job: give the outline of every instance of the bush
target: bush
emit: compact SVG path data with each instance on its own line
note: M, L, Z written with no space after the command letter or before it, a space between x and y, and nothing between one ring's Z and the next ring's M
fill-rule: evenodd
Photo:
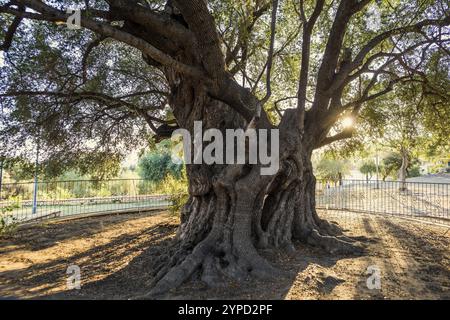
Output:
M179 179L181 176L182 165L173 163L169 154L165 153L149 153L144 156L139 160L138 169L139 175L144 179L154 182L160 182L164 180L169 174Z
M152 182L158 183L164 180L169 174L176 178L180 179L182 174L183 166L182 164L173 163L171 156L171 142L168 140L160 143L154 147L151 151L147 153L139 159L138 166L138 174L144 179L148 180Z
M172 204L169 208L169 210L172 214L176 215L180 213L182 208L187 201L188 201L189 197L188 193L183 193L181 194L175 194L171 195L169 199Z
M19 208L19 200L15 200L15 202L5 207L1 207L0 210L0 236L6 236L14 232L16 229L18 225L18 221L17 220L11 213L14 209Z
M418 166L414 166L412 167L408 170L407 175L409 177L417 177L421 175L420 171L420 167Z
M169 199L172 204L169 208L169 211L174 214L178 214L181 210L182 206L185 204L188 199L187 180L185 171L183 170L181 173L180 178L177 178L169 174L159 185L157 190L161 193L169 195Z

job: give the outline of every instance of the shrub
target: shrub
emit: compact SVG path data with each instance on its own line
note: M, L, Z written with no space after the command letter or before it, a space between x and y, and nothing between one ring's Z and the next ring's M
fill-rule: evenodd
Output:
M169 199L172 204L169 208L169 211L174 214L178 214L185 203L188 199L187 180L185 171L183 170L180 175L180 179L169 174L159 185L157 191L161 193L169 195Z
M11 213L14 209L19 208L19 200L15 199L14 203L10 204L5 207L1 207L0 210L0 236L6 236L14 232L18 225L17 217L16 219Z
M408 171L407 173L407 177L417 177L421 175L420 171L420 167L416 165L416 166L411 167Z
M174 194L169 197L170 202L173 203L169 206L169 210L172 214L177 215L181 212L181 210L184 205L188 200L189 199L189 195L187 193L184 193L180 194Z
M160 182L164 180L169 174L179 179L181 176L182 165L176 164L173 163L169 154L165 153L150 153L140 158L138 166L139 170L138 171L142 178L154 182Z
M138 174L144 179L148 180L152 182L158 183L164 180L167 176L171 175L177 179L181 179L182 172L183 168L182 164L172 162L171 153L171 141L166 140L153 147L151 151L147 153L139 159L138 168Z

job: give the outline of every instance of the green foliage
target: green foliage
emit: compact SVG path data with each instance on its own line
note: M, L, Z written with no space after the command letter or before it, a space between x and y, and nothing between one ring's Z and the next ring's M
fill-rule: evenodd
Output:
M153 182L159 182L163 180L168 173L168 166L170 162L170 156L166 154L151 153L142 157L139 161L138 167L138 171L141 177L145 179L149 180Z
M384 180L388 177L394 178L395 179L400 168L402 164L402 158L400 154L398 153L390 153L389 155L382 159L382 165L380 169L382 176L383 180Z
M159 144L150 152L146 154L139 159L138 168L138 172L141 177L152 182L157 183L162 181L170 175L180 180L183 166L182 164L177 164L172 161L170 153L170 142L168 141Z
M14 232L18 226L18 222L16 218L10 214L13 210L20 207L19 202L20 201L16 199L16 200L4 207L1 207L1 203L0 206L0 236L7 236Z
M169 211L174 214L179 214L183 206L187 201L189 197L187 187L188 183L185 170L180 171L180 177L175 177L169 174L164 180L157 185L157 189L159 193L164 194L170 195L170 200L172 204L169 208Z
M6 158L3 163L4 172L8 173L9 178L14 181L29 180L33 178L35 170L35 165L29 161L25 159L21 158Z
M382 163L380 167L380 171L383 181L388 177L395 180L398 178L398 172L402 164L402 158L400 153L392 152L382 159ZM416 177L421 175L420 168L420 161L416 158L412 158L414 159L410 159L408 168L407 169L407 177Z
M407 177L417 177L421 175L420 168L418 165L414 165L416 166L413 166L409 169L407 173Z
M450 130L449 100L445 95L449 93L431 93L423 92L423 88L416 84L412 83L402 87L398 86L389 94L368 104L361 112L361 118L366 134L365 138L368 143L376 139L379 143L393 152L387 160L384 176L388 176L401 167L401 158L399 154L403 149L411 159L421 156L429 156L440 152L450 147ZM442 74L442 70L433 70L438 67L432 66L429 74L434 81L433 86L440 90L450 86L449 80ZM408 172L412 169L412 163L409 164ZM414 169L415 175L420 170Z
M372 177L373 173L375 173L377 169L376 165L374 161L366 161L360 166L359 170L362 174L366 175L366 178L369 179Z
M173 214L179 213L182 207L188 199L187 185L188 185L186 173L183 165L174 163L172 161L170 153L171 149L171 141L164 141L153 146L151 151L140 158L138 165L138 172L141 177L149 181L152 185L152 189L161 194L170 195L170 200L172 204L169 209Z
M172 194L169 199L172 204L171 205L169 208L169 210L172 214L176 215L180 214L181 211L183 207L186 203L188 201L189 197L188 193L182 193L178 194Z

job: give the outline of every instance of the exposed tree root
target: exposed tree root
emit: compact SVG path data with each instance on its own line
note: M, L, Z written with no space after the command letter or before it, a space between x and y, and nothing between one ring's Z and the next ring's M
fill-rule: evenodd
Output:
M258 253L254 242L250 236L248 228L244 227L251 222L246 220L250 215L247 210L243 213L243 208L241 203L241 214L233 214L233 219L228 216L226 220L220 215L216 216L216 224L205 239L195 246L191 252L183 248L182 242L178 243L178 247L169 262L164 264L155 277L153 289L144 298L156 298L179 286L190 279L198 279L210 287L218 287L226 285L231 280L241 282L251 278L258 279L272 279L286 275L281 271L274 267ZM310 245L322 248L332 254L359 254L363 252L363 247L358 241L345 236L337 225L318 218L314 219L311 215L302 226L302 241ZM267 230L261 233L267 237L265 241L257 240L256 244L266 243L265 248L278 248L292 254L295 250L291 241L282 243L275 239L282 239L283 229L292 226L292 221L287 223L281 213L278 218L278 222L271 227L276 233L268 235ZM293 212L285 209L284 214L294 216ZM233 226L232 230L227 224L233 220ZM215 207L220 211L220 200ZM284 228L276 228L277 224ZM229 205L222 208L230 209Z
M286 275L261 256L256 248L283 251L290 254L296 252L292 241L297 240L323 249L332 254L359 254L363 252L363 247L360 242L344 235L341 228L335 223L320 219L315 210L314 195L315 180L308 169L299 175L300 168L306 168L294 160L285 161L278 177L262 178L254 168L249 170L244 166L231 166L212 183L204 183L210 177L202 171L195 172L195 179L202 187L190 186L190 193L194 194L184 208L181 218L181 225L177 233L176 242L170 253L171 257L161 264L154 278L152 290L144 298L160 297L190 279L199 280L211 287L225 286L229 281L241 282L251 278L260 279L271 279ZM205 189L203 185L209 185L211 189Z

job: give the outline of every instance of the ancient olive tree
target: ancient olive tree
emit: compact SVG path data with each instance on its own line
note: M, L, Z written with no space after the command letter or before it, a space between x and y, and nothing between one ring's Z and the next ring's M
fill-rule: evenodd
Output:
M209 1L199 0L146 1L142 0L55 1L19 0L3 1L0 7L4 58L0 88L2 111L0 127L2 144L18 153L23 151L20 145L37 137L45 144L46 156L76 157L78 152L103 152L120 155L144 142L149 136L168 137L177 127L193 131L195 121L202 121L203 129L279 129L279 169L275 175L260 175L261 164L196 164L187 166L190 198L181 212L181 223L168 257L156 269L152 294L161 293L180 284L194 274L210 285L218 284L226 278L243 279L249 275L262 278L272 276L278 272L258 254L257 248L270 248L291 251L296 240L334 252L356 252L362 247L344 235L337 225L320 219L316 213L314 196L315 182L311 162L313 150L352 135L352 128L343 129L340 119L350 116L355 117L366 103L386 94L395 86L412 80L428 87L423 63L436 51L448 52L448 8L445 1L296 0ZM76 12L66 9L80 7L80 29L76 24Z

